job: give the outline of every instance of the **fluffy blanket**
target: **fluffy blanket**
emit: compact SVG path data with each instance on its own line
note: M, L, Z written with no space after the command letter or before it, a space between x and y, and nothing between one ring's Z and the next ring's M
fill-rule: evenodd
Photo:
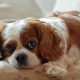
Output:
M80 70L78 69L79 70L75 70L77 69L71 70L72 71L68 73L62 77L56 77L54 76L54 72L57 73L55 72L60 72L60 76L61 74L61 72L59 70L61 69L57 68L57 71L51 63L44 65L38 66L32 69L16 69L8 63L4 61L0 61L0 80L80 80Z

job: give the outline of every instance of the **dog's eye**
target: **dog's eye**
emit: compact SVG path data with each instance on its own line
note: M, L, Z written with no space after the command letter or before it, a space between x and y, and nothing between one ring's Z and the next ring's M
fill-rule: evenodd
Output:
M29 41L25 46L26 48L31 50L32 49L36 47L36 42L34 41Z
M14 45L8 44L5 49L6 51L12 53L15 49L16 47Z

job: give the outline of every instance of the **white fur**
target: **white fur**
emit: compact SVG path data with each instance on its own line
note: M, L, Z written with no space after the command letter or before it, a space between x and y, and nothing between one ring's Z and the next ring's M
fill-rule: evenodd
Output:
M61 42L60 47L64 47L64 53L66 53L67 44L68 36L68 31L67 33L68 30L66 26L66 25L62 19L55 17L52 17L48 18L41 18L40 20L47 23L52 26L52 27L56 29L55 33L56 31L62 40L62 44Z
M2 35L4 39L14 38L15 39L20 37L20 32L23 31L24 28L27 27L27 19L23 20L17 21L16 22L10 23L7 24L6 27L3 32ZM16 35L16 36L15 37L15 35Z

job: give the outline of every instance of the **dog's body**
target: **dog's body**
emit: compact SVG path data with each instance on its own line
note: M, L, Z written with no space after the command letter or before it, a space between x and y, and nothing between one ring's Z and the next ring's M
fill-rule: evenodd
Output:
M3 28L3 26L0 26L1 36L1 46L3 50L2 55L5 59L7 59L9 63L18 68L28 68L35 67L35 66L40 64L41 63L45 63L51 61L53 61L53 63L58 64L61 66L62 66L66 69L70 65L71 67L76 64L77 65L79 65L80 57L80 19L75 15L70 13L70 14L65 13L63 14L58 15L60 16L55 17L43 18L39 19L35 19L31 18L14 22L13 23L9 23L5 25L7 27ZM63 74L66 71L62 70ZM78 66L79 67L80 69L80 66Z

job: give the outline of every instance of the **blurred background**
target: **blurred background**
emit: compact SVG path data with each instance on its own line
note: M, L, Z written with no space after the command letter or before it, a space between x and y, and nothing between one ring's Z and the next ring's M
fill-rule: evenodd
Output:
M52 8L55 2L55 0L50 0L52 1L48 0L0 0L0 19L20 19L28 17L39 17L37 18L44 16L46 11L48 12L52 11L50 9ZM47 12L46 16L48 14Z
M49 16L52 12L57 11L66 11L75 10L79 10L80 12L80 0L0 0L0 20L9 19L11 20L12 18L12 20L17 19L23 19L29 17L36 17L36 18Z

